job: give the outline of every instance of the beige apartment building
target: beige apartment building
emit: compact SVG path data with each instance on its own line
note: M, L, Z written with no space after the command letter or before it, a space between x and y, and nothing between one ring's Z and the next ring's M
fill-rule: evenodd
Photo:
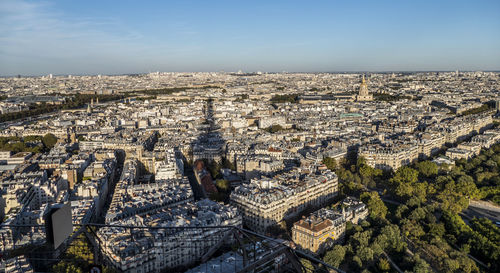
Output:
M317 252L324 246L328 244L329 240L334 241L342 237L345 230L345 224L341 221L335 222L329 219L320 218L313 216L296 222L292 228L292 238L295 243L301 247L309 250L313 252ZM340 220L342 215L338 215Z
M309 174L305 178L299 179L300 174L298 170L297 171L277 176L272 179L267 178L258 180L253 180L250 184L242 185L236 188L231 195L231 204L237 207L240 212L243 216L243 223L249 228L258 232L265 233L269 227L279 224L283 220L296 215L308 207L318 207L325 204L338 194L338 179L334 172L324 170L319 174Z
M292 238L295 244L304 249L317 253L332 247L336 243L343 239L347 221L357 224L368 217L368 210L365 204L354 198L349 197L344 199L340 206L335 210L324 208L314 212L310 216L306 217L295 223L292 228Z
M403 144L395 146L384 147L377 145L368 145L360 148L359 155L365 158L368 165L374 168L384 169L388 170L392 169L395 170L401 167L409 164L415 160L418 159L419 153L418 145L410 144Z

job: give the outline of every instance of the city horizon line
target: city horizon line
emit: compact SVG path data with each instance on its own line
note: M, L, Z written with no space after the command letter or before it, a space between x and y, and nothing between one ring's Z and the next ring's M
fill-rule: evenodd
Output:
M82 73L72 74L71 73L65 74L56 74L52 73L31 75L16 74L8 75L0 75L0 78L9 78L22 77L26 78L33 77L42 77L51 75L56 77L65 76L121 76L144 75L155 73L211 73L244 74L320 74L360 74L364 73L369 74L377 74L400 73L435 73L460 72L466 72L468 73L473 72L500 73L500 67L499 69L477 70L459 70L461 69L453 70L351 70L329 71L240 71L223 71L225 70L214 71L162 71L138 72L110 74L99 73L95 74L86 74Z

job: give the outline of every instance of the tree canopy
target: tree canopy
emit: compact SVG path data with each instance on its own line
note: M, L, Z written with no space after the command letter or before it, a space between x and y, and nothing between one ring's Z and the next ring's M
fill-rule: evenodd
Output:
M416 168L419 173L420 174L425 177L432 177L437 175L438 173L438 167L434 162L428 161L422 161L415 164Z
M370 216L373 218L379 217L384 219L387 213L387 208L383 202L380 198L379 194L376 192L364 192L360 197L362 201L366 204L370 212Z
M49 133L44 136L43 135L42 141L45 146L49 149L52 149L55 145L57 142L57 137L54 135L50 133Z
M431 161L424 161L402 167L394 172L383 172L368 166L363 158L342 160L334 166L329 159L322 160L326 166L335 170L339 178L342 194L359 196L369 209L369 222L361 225L347 225L343 250L338 247L324 255L324 260L343 269L359 272L373 269L383 272L387 270L387 261L381 253L385 251L398 266L409 272L480 272L479 267L483 265L474 261L469 255L486 264L488 272L498 272L500 262L500 232L498 227L488 219L470 219L467 225L459 214L468 207L469 199L485 199L500 202L500 144L495 144L489 149L485 149L477 156L469 160L456 160L456 166L449 169L441 168ZM407 248L415 255L409 256L405 254ZM345 250L345 255L332 254Z
M328 169L334 171L336 169L337 165L337 164L336 160L330 157L325 157L322 162Z

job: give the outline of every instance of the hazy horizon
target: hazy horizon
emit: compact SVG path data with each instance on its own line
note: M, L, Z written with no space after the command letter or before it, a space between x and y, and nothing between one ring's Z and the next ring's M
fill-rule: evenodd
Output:
M483 72L490 73L488 72L500 73L500 70L423 70L419 71L401 70L399 71L306 71L241 71L242 74L254 74L260 72L264 74L279 74L283 73L294 74L361 74L378 74L401 73L450 73L458 71L459 72ZM0 75L0 78L9 78L21 76L22 77L39 77L48 76L51 74L55 77L69 76L69 75L78 77L83 76L114 76L137 75L145 75L156 72L163 73L227 73L231 74L233 73L237 73L240 71L150 71L146 72L111 74L54 74L50 73L46 74L30 75L24 75L20 74L14 75Z

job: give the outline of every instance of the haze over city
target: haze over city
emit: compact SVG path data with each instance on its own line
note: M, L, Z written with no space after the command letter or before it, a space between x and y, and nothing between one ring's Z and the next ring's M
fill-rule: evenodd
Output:
M1 0L0 7L0 75L93 74L145 73L155 71L204 71L325 72L357 71L500 70L500 2L494 0L458 1L255 1L251 3L232 1L143 1L139 4L134 1L52 1Z

